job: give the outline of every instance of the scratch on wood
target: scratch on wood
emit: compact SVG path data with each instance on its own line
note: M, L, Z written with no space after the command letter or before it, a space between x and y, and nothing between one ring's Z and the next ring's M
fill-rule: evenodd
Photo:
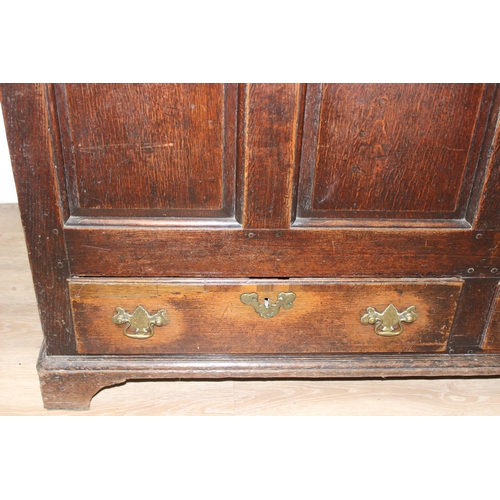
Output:
M88 248L92 248L100 250L111 251L111 249L109 248L97 246L85 245L80 245L83 247Z

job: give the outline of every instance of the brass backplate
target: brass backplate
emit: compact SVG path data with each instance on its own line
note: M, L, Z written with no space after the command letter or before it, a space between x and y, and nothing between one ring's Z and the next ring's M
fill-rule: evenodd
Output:
M159 326L167 325L169 322L164 309L159 310L156 314L150 315L142 305L139 305L132 314L127 313L122 307L117 307L116 310L117 314L112 317L112 320L115 324L120 325L125 324L124 333L127 337L138 339L146 339L152 337L154 333L154 326ZM130 333L129 329L131 326L135 331Z
M367 307L367 313L361 317L361 322L364 324L370 324L375 325L374 328L376 334L383 336L395 336L401 334L404 330L403 322L411 323L415 321L418 317L415 310L416 306L410 306L402 312L400 313L392 303L381 313L377 312L373 307Z
M296 298L296 294L292 292L279 292L276 303L271 303L268 298L265 298L263 303L259 302L257 293L243 293L240 298L244 304L252 306L261 317L268 319L276 315L280 310L280 308L289 309L293 306L293 302Z

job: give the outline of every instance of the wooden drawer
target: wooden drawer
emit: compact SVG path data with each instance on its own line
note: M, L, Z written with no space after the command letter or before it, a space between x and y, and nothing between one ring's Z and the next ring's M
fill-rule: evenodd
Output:
M82 354L232 354L365 353L440 352L445 351L462 285L461 280L395 280L390 282L341 280L264 280L166 279L136 280L72 279L69 283L78 352ZM293 301L270 318L262 317L253 304L242 302L242 294L257 294L264 315L270 316L280 296ZM375 312L382 313L391 304L410 321L398 324L395 309L391 323L389 310L381 319ZM152 317L160 311L157 322L163 326L148 326L147 313ZM374 308L372 316L368 315L367 308ZM247 296L246 302L251 302L253 295ZM394 323L393 333L388 327ZM130 338L140 336L149 338Z

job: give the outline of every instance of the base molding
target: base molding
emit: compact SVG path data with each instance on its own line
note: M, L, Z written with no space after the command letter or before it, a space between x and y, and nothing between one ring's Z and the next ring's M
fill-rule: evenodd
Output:
M380 378L403 377L467 377L500 375L500 354L449 354L429 355L425 354L371 355L209 355L191 356L168 355L162 356L83 356L77 355L49 356L42 346L37 366L45 409L89 410L92 397L103 388L121 384L129 380L152 379L224 379L321 378Z

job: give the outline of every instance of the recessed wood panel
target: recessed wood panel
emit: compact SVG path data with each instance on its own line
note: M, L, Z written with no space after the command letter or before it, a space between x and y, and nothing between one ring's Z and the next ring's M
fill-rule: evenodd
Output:
M490 312L491 314L490 319L490 323L486 333L482 347L483 350L490 352L500 352L500 284L498 288L497 286L496 296L492 304Z
M286 353L441 352L445 350L462 284L458 279L440 282L424 280L381 282L306 280L263 281L251 280L140 280L133 281L73 280L70 286L78 352L84 354L191 354ZM115 325L111 319L119 306L131 314L141 304L151 315L164 308L169 324L154 328L153 336L146 339L129 338L124 333L124 325ZM413 323L407 324L399 335L388 337L375 334L374 326L362 323L361 318L370 306L381 312L391 303L400 311L414 305L418 318ZM241 294L256 292L261 303L266 298L274 304L280 292L294 292L296 296L290 309L282 309L272 318L262 318L253 307L242 302Z
M308 86L298 213L300 217L341 218L349 217L422 219L461 218L465 212L481 138L482 126L475 126L481 109L484 85L446 84L328 84Z
M488 167L485 170L484 180L478 201L476 216L474 223L474 227L478 229L500 229L500 121L500 86L497 85L496 92L492 100L493 101L487 133L487 140L488 147L484 150L483 158Z
M130 215L219 216L233 213L235 162L236 86L232 85L212 84L72 84L58 87L58 108L61 125L63 148L73 215Z

